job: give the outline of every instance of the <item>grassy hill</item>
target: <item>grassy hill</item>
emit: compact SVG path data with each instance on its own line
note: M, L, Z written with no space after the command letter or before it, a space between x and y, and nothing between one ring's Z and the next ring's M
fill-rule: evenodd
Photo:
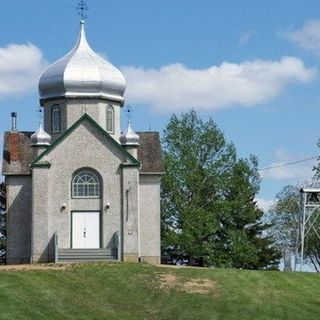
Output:
M46 268L38 270L8 270L0 267L0 319L109 319L150 319L154 320L161 319L247 319L320 319L320 278L317 274L235 270L227 269L169 268L146 265L119 263L107 263L105 264L87 264Z

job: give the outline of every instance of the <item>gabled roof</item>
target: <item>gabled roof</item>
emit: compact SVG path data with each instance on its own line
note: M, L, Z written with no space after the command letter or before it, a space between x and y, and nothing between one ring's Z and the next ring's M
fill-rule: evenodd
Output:
M139 161L133 157L130 153L128 153L124 147L123 147L116 141L99 125L87 114L86 113L69 128L54 141L46 150L42 153L31 163L31 167L36 167L39 165L43 166L42 165L41 160L44 156L48 154L61 142L65 139L77 128L78 128L83 121L87 121L99 131L104 137L122 153L124 154L126 158L133 162L131 163L138 166L140 166L141 165Z
M157 132L138 132L140 139L138 150L138 161L134 158L102 128L92 119L86 114L81 118L51 145L45 152L46 154L56 146L57 144L74 130L84 119L88 119L107 139L126 155L127 159L132 160L130 165L140 165L140 173L143 174L149 173L154 174L164 173L164 167L162 161L161 147L159 133ZM44 153L33 162L33 148L31 147L30 138L34 132L22 132L13 131L4 133L4 146L2 168L2 175L31 175L30 165L32 162L38 166L46 167L50 167L50 163L41 160L44 155Z
M162 152L159 134L158 132L136 132L139 136L138 159L142 162L142 166L140 170L141 173L163 173L165 170L162 160Z

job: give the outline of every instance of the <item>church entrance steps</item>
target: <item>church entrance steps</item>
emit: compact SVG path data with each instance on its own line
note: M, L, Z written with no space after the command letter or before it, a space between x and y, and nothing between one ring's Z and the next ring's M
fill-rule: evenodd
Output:
M95 261L118 260L118 251L117 247L112 249L58 249L58 256L57 263L70 262L93 261Z

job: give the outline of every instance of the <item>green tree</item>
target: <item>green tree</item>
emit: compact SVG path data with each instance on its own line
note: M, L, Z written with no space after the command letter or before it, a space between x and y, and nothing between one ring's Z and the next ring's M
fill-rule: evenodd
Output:
M5 249L6 231L6 216L5 212L6 208L6 200L5 185L2 181L2 183L0 183L0 264L5 263Z
M271 239L262 235L269 226L264 224L260 221L263 213L257 206L254 199L259 189L260 180L257 168L257 159L253 156L247 159L238 159L234 145L226 141L223 134L211 118L205 123L198 117L195 111L191 111L178 117L173 115L164 132L163 143L166 172L162 179L161 192L162 216L162 249L163 257L179 261L186 261L191 265L197 264L211 266L219 266L256 269L272 267L277 267L279 260L279 253L273 248Z
M297 244L297 237L299 217L300 208L299 201L299 188L291 185L289 185L282 188L280 192L275 196L275 202L270 209L267 215L270 223L273 226L268 230L274 239L276 244L279 249L283 252L288 249L293 253L295 252Z
M291 266L291 257L294 256L296 262L298 259L297 252L297 248L300 207L299 202L299 188L291 185L289 185L282 188L275 198L275 202L267 213L266 215L271 227L268 231L268 233L274 240L276 246L281 253L285 263L285 270L290 270Z
M320 272L320 243L318 235L314 233L312 233L308 240L306 251L307 251L307 254L315 268L317 272ZM317 159L318 163L317 164L312 170L316 173L315 174L314 178L319 180L320 178L320 155ZM319 216L315 224L315 228L317 229L319 234L320 234L320 221ZM317 143L318 148L320 148L320 138Z
M305 254L306 258L309 259L313 266L317 272L320 272L320 242L319 237L315 232L311 232L306 239L306 243ZM319 233L320 227L320 223L319 218L315 223L315 227L318 231Z

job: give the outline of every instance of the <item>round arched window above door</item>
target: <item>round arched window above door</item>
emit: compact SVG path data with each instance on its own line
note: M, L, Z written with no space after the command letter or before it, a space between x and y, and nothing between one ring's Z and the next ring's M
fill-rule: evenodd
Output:
M100 178L99 177L94 171L88 169L84 169L77 172L74 176L72 180L72 198L100 198L101 194Z

